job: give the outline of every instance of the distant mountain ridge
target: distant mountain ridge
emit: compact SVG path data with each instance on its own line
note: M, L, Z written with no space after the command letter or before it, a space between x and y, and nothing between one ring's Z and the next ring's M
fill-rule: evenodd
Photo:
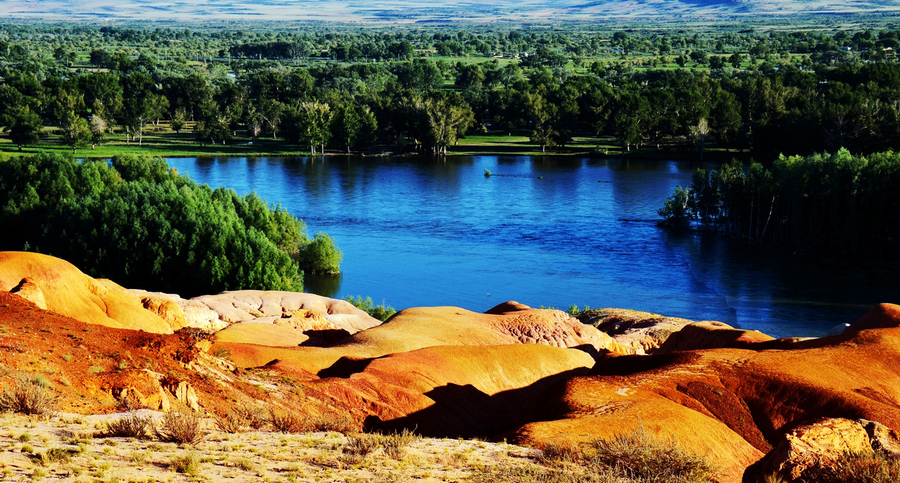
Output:
M461 0L414 1L410 0L387 0L375 3L362 0L325 1L314 0L183 0L176 2L161 0L123 0L113 3L103 0L7 0L0 3L0 16L9 19L98 20L190 21L205 20L271 20L357 22L411 22L435 20L458 21L505 21L591 20L640 18L654 19L703 18L714 19L723 17L757 15L843 14L900 14L900 0L592 0L500 0L489 3Z

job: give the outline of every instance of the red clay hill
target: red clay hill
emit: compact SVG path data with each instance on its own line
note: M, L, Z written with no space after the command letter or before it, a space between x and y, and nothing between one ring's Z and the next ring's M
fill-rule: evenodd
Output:
M788 481L801 476L807 462L825 453L833 441L855 441L854 450L895 447L900 415L900 307L888 304L875 307L842 335L816 339L773 340L762 334L737 330L716 322L694 322L638 312L605 309L592 315L592 326L555 310L537 310L510 301L482 314L451 307L405 309L383 324L346 303L308 294L243 291L185 300L175 295L146 293L87 276L67 262L42 255L0 252L0 381L10 386L17 378L42 376L61 399L61 411L84 413L112 412L138 406L162 410L190 407L208 413L224 413L239 405L276 408L310 414L340 414L358 429L387 430L414 428L425 435L503 438L540 447L552 442L582 442L644 428L716 463L720 482L757 481L765 473L778 472Z

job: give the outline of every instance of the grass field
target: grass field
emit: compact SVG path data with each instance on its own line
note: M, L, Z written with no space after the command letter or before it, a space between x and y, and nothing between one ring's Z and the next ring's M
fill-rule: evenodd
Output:
M200 144L191 130L187 128L180 133L172 132L164 122L144 134L141 144L136 141L126 142L125 135L121 133L107 136L102 145L98 145L93 149L89 146L77 149L76 157L93 158L107 158L126 154L171 157L261 156L310 156L307 146L292 145L280 138L262 137L255 140L245 136L239 136L225 144ZM540 146L530 141L528 131L493 132L467 136L448 148L448 155L512 155L581 156L617 158L699 160L699 152L678 144L646 145L641 148L625 152L613 137L577 136L564 146L547 147L546 151L542 151ZM47 128L40 143L25 147L20 151L10 141L6 134L0 134L0 155L28 155L46 152L72 154L72 148L62 144L54 128ZM355 153L367 156L384 156L409 151L408 147L397 146L376 146L364 153ZM726 161L743 154L720 149L706 149L703 159L715 161ZM332 149L326 151L326 155L346 155L342 150Z

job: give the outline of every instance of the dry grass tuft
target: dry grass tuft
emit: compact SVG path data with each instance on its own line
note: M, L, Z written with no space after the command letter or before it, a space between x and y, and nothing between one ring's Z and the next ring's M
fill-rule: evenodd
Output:
M311 423L315 431L330 431L342 433L347 433L354 429L355 422L348 412L342 412L330 411L318 415L313 418Z
M845 482L860 483L894 483L900 480L900 461L879 451L868 453L848 453L841 460L834 462L820 462L805 472L799 481L803 483L841 483Z
M72 457L81 453L80 449L56 447L47 450L43 453L36 455L32 458L38 463L45 466L55 463L68 463Z
M381 437L377 435L363 433L361 434L351 435L347 436L347 443L343 446L342 450L345 455L349 455L355 459L363 459L378 448L381 443Z
M580 448L575 443L570 440L547 443L544 447L540 457L540 461L546 464L552 464L559 465L572 464L581 461L584 457Z
M384 436L382 442L384 451L387 456L393 459L400 461L405 457L406 451L406 447L413 442L419 439L418 435L408 429L404 429L402 432L389 434Z
M253 430L259 430L267 425L269 421L265 409L259 406L251 405L238 405L233 408L233 412L237 418L238 418Z
M275 430L284 433L299 433L311 431L313 427L305 415L302 415L296 412L271 409L269 411L268 423L272 425Z
M159 427L155 428L155 433L158 439L165 442L169 442L194 445L202 441L204 434L201 430L201 419L198 414L186 412L174 411L165 414Z
M217 429L225 433L234 434L242 432L247 429L246 421L237 414L233 412L229 412L223 415L221 414L213 414L216 424Z
M632 432L618 435L610 439L596 439L588 444L593 453L587 460L597 472L608 472L615 476L631 478L650 483L659 482L696 483L712 481L712 469L703 457L685 452L671 441L662 441L640 426Z
M148 416L141 416L136 413L131 413L130 415L121 417L118 419L107 423L106 428L103 435L107 437L130 437L142 439L147 438L150 432L154 430L152 418Z
M28 415L49 416L54 415L58 397L46 386L42 384L40 380L21 377L16 380L12 387L6 387L0 395L0 411L9 412L14 412Z
M169 467L178 473L181 473L193 477L198 477L200 474L200 458L194 451L175 456L171 459Z

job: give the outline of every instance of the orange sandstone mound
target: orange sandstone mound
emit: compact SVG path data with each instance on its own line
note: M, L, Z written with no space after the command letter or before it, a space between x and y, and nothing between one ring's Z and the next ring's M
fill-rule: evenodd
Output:
M409 308L396 314L388 323L357 333L329 347L306 347L286 348L233 342L229 337L217 338L215 346L231 350L232 360L240 367L257 367L277 360L283 368L311 374L316 374L332 366L341 359L354 360L372 359L390 354L437 346L478 346L532 343L561 347L582 347L592 352L603 351L626 352L607 335L589 326L585 326L561 311L524 308L520 307L498 314L481 314L454 307Z
M856 331L877 328L881 328L900 327L900 305L884 303L874 307L848 327L846 331Z
M484 346L440 346L393 354L354 366L343 366L344 373L305 383L305 390L317 397L365 414L364 424L369 430L389 431L409 428L426 435L447 437L470 436L489 437L521 423L531 406L556 384L574 375L586 373L594 363L593 357L579 350L531 344Z
M725 481L739 481L744 468L772 449L784 434L800 424L821 418L865 419L879 422L896 431L900 424L900 329L879 329L784 345L785 350L714 349L645 356L608 356L599 362L590 375L569 380L539 409L542 421L525 424L511 435L516 441L540 444L565 438L580 440L609 436L632 429L638 424L665 437L673 437L690 451L706 455L720 464Z
M0 291L0 369L0 387L14 384L19 377L43 376L50 384L50 390L60 399L59 410L87 414L115 412L127 407L144 407L167 410L195 406L213 410L247 391L236 384L224 385L214 377L203 376L197 363L209 358L196 347L196 339L190 334L155 334L132 330L112 328L84 322L40 308L18 295ZM214 364L203 372L211 376Z
M13 291L33 302L39 307L85 322L110 327L132 329L155 333L171 333L182 326L167 321L144 308L139 298L109 280L96 280L83 273L70 263L47 255L25 252L0 252L0 291Z

